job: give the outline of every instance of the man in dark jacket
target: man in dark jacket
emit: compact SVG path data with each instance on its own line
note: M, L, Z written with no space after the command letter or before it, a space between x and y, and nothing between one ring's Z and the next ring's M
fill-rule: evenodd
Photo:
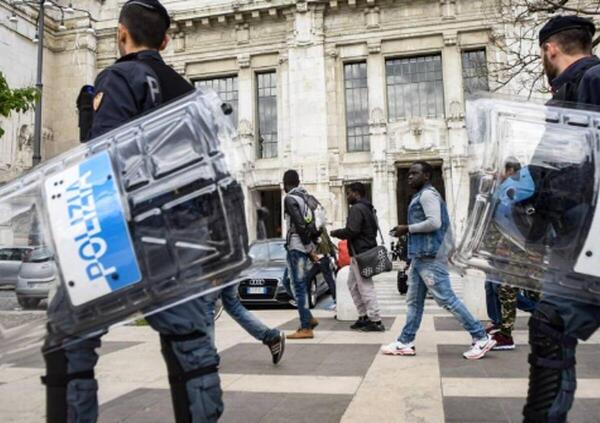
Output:
M286 337L290 339L309 339L314 337L313 330L319 323L312 315L309 309L308 290L310 281L307 277L311 266L310 261L317 261L314 238L315 234L311 232L309 222L314 217L308 207L307 200L308 192L301 186L298 173L294 170L287 170L283 178L284 189L287 195L284 200L284 211L287 227L286 243L288 267L288 273L294 288L300 320L300 328L294 333Z
M600 326L600 306L548 294L539 303L529 322L529 342L531 346L529 386L527 401L523 411L525 422L565 422L574 399L576 386L575 367L575 356L578 339L587 340ZM592 54L592 40L596 30L592 21L576 16L555 16L540 30L539 41L544 70L552 88L553 98L552 103L559 105L563 102L600 106L600 60ZM549 233L553 233L552 245L574 245L572 238L579 234L565 229L570 227L561 220L579 206L578 202L586 196L585 186L593 182L593 174L582 184L578 183L576 177L569 178L559 172L573 172L574 166L554 169L546 168L534 175L536 186L541 186L548 191L547 199L536 207L537 213L545 219L544 223ZM549 256L550 265L556 268L573 268L574 264L569 262L558 249ZM566 184L556 184L546 189L542 184L544 178L551 182L552 171L562 177ZM548 145L539 145L537 155L548 149ZM562 194L568 201L558 197L556 193ZM534 156L533 162L542 162ZM556 216L551 219L544 216Z
M96 94L93 104L93 123L89 137L93 138L114 129L143 114L194 90L193 86L163 61L159 52L165 48L169 40L167 32L171 22L167 11L158 0L129 0L123 6L119 19L117 37L121 58L98 75L96 82ZM179 423L197 422L216 423L223 411L222 393L218 371L219 358L213 339L214 325L211 311L214 307L215 294L209 294L172 307L147 317L148 322L160 335L162 352L167 366L175 419ZM56 350L55 345L46 344L44 348L47 374L43 379L47 390L47 423L65 423L96 422L98 418L97 382L93 373L99 355L94 351L101 346L101 334L67 344L64 348ZM64 295L64 290L60 289L55 298L56 307L60 307L59 295Z
M380 311L374 284L372 279L362 277L354 256L377 246L377 220L374 207L366 198L366 190L364 184L357 182L350 185L347 192L347 201L351 206L345 228L332 231L331 236L341 239L348 240L349 252L352 257L348 281L348 285L354 302L359 314L359 319L350 327L354 330L371 331L386 331L381 321Z

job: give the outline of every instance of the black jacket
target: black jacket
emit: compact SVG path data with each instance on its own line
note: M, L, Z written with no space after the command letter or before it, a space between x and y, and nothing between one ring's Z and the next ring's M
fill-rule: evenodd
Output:
M351 256L362 253L377 246L377 224L375 214L375 210L372 204L367 199L362 199L355 203L350 209L345 228L335 230L330 233L330 235L339 239L344 239L349 241L349 252Z
M96 96L94 107L93 121L89 137L91 139L118 127L142 114L162 105L194 90L193 86L174 70L170 66L166 65L157 51L146 50L121 57L118 61L101 72L96 79L95 86Z

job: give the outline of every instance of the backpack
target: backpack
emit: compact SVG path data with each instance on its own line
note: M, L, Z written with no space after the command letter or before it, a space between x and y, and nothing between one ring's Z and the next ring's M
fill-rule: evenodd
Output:
M319 201L311 194L307 194L301 195L296 193L294 194L290 194L298 203L302 211L303 217L309 231L311 238L317 238L321 235L322 229L324 229L327 223L326 211Z

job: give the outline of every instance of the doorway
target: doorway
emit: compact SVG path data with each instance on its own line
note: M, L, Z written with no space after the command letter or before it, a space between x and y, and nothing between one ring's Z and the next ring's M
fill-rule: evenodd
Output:
M259 206L257 209L257 239L272 238L282 238L282 198L281 191L278 187L277 189L267 189L258 191L259 196Z
M408 218L408 207L411 199L415 192L408 185L407 178L410 164L402 164L398 166L397 195L397 206L398 224L407 224ZM445 201L445 186L442 169L442 163L435 163L431 163L434 169L431 182L433 186L441 195Z

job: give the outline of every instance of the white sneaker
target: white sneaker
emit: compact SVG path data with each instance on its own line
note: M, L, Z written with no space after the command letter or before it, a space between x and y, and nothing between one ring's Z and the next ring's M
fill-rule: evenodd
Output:
M477 360L483 358L488 351L489 351L496 345L497 341L493 339L489 334L487 337L477 341L472 345L471 349L463 354L463 358L470 360Z
M381 347L381 351L384 355L405 356L415 356L416 354L415 347L413 342L406 344L397 341Z

